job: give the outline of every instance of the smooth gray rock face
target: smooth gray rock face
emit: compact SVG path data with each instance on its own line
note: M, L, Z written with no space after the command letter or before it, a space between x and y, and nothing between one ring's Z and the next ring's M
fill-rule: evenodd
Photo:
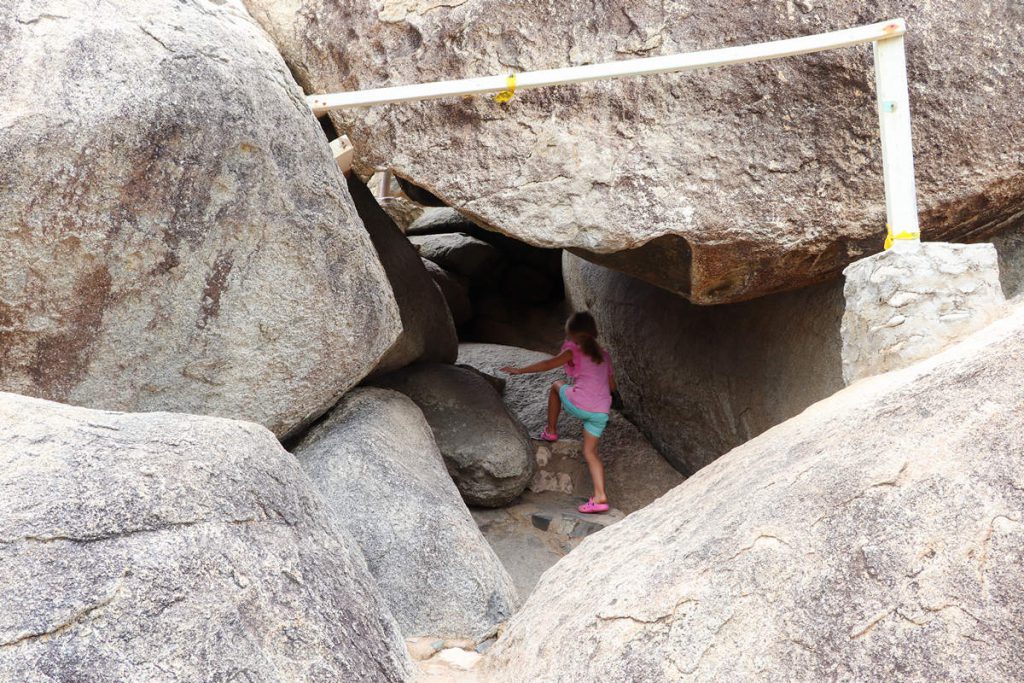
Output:
M442 364L419 364L371 381L376 385L396 390L408 396L419 406L431 428L436 442L450 474L467 504L489 507L501 506L516 498L526 487L534 473L534 453L528 436L522 425L508 410L499 395L489 382L472 370Z
M283 436L308 423L369 372L401 331L399 316L388 282L351 202L325 140L279 54L238 2L15 0L0 8L0 92L4 92L0 129L0 389L94 407L124 410L166 410L249 419Z
M993 238L992 242L998 253L998 267L1003 294L1006 299L1015 299L1024 294L1024 211L1016 225Z
M406 233L411 236L418 235L452 233L464 233L479 236L474 234L481 230L474 222L464 216L456 210L449 207L431 207L424 210L422 214L410 225Z
M638 429L617 411L612 411L611 418L599 444L599 453L605 467L606 487L612 506L629 514L645 506L683 481L683 477L654 448ZM523 367L551 356L544 353L497 344L467 343L459 347L459 362L507 379L502 398L513 414L524 424L531 435L537 436L545 426L549 387L556 380L566 378L562 369L534 374L506 376L498 370L504 366ZM581 450L582 422L562 412L558 425L558 433L562 440L553 446L541 445L537 456L538 471L530 485L532 491L556 490L588 497L594 492Z
M859 382L717 460L658 501L589 539L549 570L488 656L493 668L480 676L491 683L580 683L587 681L1015 681L1024 679L1023 595L1024 487L1024 308L948 351L908 368Z
M455 325L459 326L463 325L473 317L473 310L468 291L468 279L446 270L429 259L421 258L422 263L440 290L448 306Z
M812 403L842 388L840 321L845 309L840 284L827 284L732 305L699 306L645 283L566 253L563 264L567 295L576 310L588 309L596 317L601 338L613 356L626 414L650 439L656 448L684 474L691 474L725 452L803 410Z
M53 682L314 681L405 682L412 678L402 637L354 541L332 523L326 506L297 462L264 427L250 423L169 413L129 414L94 411L6 393L0 395L0 632L0 680Z
M451 363L455 361L458 351L458 341L453 320L444 296L423 265L423 261L390 217L380 206L368 187L353 174L348 180L349 192L383 266L399 308L402 322L402 333L374 369L374 373L386 373L417 361Z
M872 375L903 367L930 356L991 322L1002 314L1005 301L1000 284L997 250L990 244L966 245L930 242L918 245L895 246L890 250L851 264L844 270L846 307L841 326L843 375L847 383Z
M492 245L477 238L461 233L450 233L413 236L408 239L419 251L420 256L434 262L443 268L459 274L477 283L491 280L497 275L496 271L502 263L501 253Z
M418 406L401 393L377 388L358 388L348 393L321 424L314 428L293 451L329 505L335 522L355 538L404 636L485 639L518 608L518 598L510 577L478 529L448 473L429 427Z
M364 165L386 164L481 224L536 244L606 253L639 248L606 263L704 304L733 302L818 282L838 274L847 263L882 249L885 217L871 48L865 46L756 64L523 91L504 107L486 96L347 110L331 116L338 128L352 136ZM1024 58L1021 3L894 0L756 3L739 0L679 1L621 0L584 3L520 0L247 0L308 92L323 93L526 71L734 46L808 35L905 16L909 25L907 45L917 181L926 239L981 239L1019 213L1024 193L1024 80L1009 77ZM951 45L950 36L974 36Z

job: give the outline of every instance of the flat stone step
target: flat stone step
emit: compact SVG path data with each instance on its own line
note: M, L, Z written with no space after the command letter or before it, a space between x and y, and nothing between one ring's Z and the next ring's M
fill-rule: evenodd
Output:
M532 591L543 572L576 547L587 537L621 520L625 515L621 511L613 509L607 513L592 515L580 514L576 509L585 499L561 492L547 491L537 493L528 490L515 504L506 507L493 509L470 508L476 523L512 577L521 598L525 599Z

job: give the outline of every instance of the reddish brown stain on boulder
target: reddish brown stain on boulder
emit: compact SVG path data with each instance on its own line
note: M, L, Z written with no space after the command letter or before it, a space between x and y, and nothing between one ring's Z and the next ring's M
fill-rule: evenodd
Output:
M100 329L104 313L109 303L112 283L109 271L105 265L101 265L81 275L76 283L72 297L73 306L61 316L62 332L44 337L36 343L34 355L29 370L40 395L53 400L65 400L70 392L83 376L89 361L88 351Z
M219 253L211 270L207 275L205 284L200 304L200 317L196 324L198 329L205 329L210 319L219 316L220 302L222 294L227 287L227 279L233 267L232 252Z

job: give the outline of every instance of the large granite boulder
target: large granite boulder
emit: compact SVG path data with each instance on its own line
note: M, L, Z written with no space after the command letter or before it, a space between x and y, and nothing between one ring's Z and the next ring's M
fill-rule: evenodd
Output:
M518 92L507 106L488 96L356 109L332 114L335 124L353 139L365 166L386 164L482 224L538 245L568 247L702 303L732 302L820 281L861 256L881 249L885 222L877 112L869 46L749 65ZM920 203L926 238L953 240L982 238L1018 212L1024 195L1024 80L1010 77L1024 57L1020 27L1023 15L1019 2L964 3L957 0L753 3L727 0L657 2L549 3L529 0L419 1L401 0L304 0L301 12L278 0L245 0L273 37L307 93L318 93L517 72L748 44L813 34L904 16L910 27L907 43ZM950 36L972 36L951 46Z
M419 406L432 430L436 442L450 474L464 499L470 505L497 507L511 502L526 488L534 472L534 456L529 437L523 426L510 412L493 386L479 374L470 369L440 364L417 364L383 377L372 379L373 384L396 390L408 396Z
M463 233L478 237L482 231L474 222L467 218L456 210L449 207L431 207L424 210L422 214L407 228L406 235L419 235L457 233Z
M0 681L320 681L403 682L411 679L411 668L400 633L354 541L332 523L327 507L296 461L265 428L252 423L168 413L128 414L89 410L11 394L0 394L0 643Z
M370 371L401 331L399 316L388 282L351 202L323 135L275 48L238 2L17 0L0 7L0 131L0 389L89 406L123 410L167 410L243 418L263 424L282 437L309 422Z
M417 252L391 218L381 207L368 187L352 174L348 180L348 188L355 206L372 241L389 281L400 311L402 326L401 334L374 369L374 373L386 373L417 361L453 363L458 355L458 341L452 316L445 297L426 268Z
M507 620L518 606L518 598L510 577L480 532L447 471L430 428L417 405L401 393L377 388L358 388L350 392L293 450L326 501L336 522L357 540L369 567L405 636L482 639L494 633L498 624Z
M432 261L445 269L456 273L469 279L471 283L478 284L488 283L496 278L497 272L502 265L503 259L500 251L487 242L463 233L447 233L441 234L415 235L409 238L422 257Z
M493 683L615 681L971 681L1024 679L1024 597L1021 593L1024 489L1024 308L938 356L913 366L857 383L717 460L655 503L591 538L549 570L492 651L492 670L480 676Z
M589 310L596 318L601 338L612 354L627 416L649 437L656 448L684 474L691 474L724 453L843 387L840 328L844 305L841 283L831 283L736 304L701 307L652 285L566 253L563 266L567 294L576 310Z
M606 486L611 503L615 508L627 513L642 508L683 481L683 477L654 448L641 432L618 411L612 411L610 420L600 442L599 452L605 468ZM522 367L550 357L549 354L498 344L467 343L459 345L459 362L489 374L507 378L502 397L509 409L526 427L531 434L539 434L546 424L548 391L553 381L566 378L562 369L536 374L505 376L499 369L505 366ZM593 487L582 453L582 423L563 412L558 422L558 433L561 440L556 444L539 445L537 456L538 471L529 486L534 491L554 490L585 496L592 495Z
M429 259L420 258L426 270L440 290L448 307L455 326L461 326L468 322L473 316L473 309L468 289L468 279L444 269Z

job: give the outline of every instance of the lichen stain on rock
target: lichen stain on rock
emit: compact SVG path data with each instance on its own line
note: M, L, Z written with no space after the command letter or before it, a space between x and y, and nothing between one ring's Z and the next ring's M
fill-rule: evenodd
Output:
M64 331L44 337L37 342L29 373L36 385L48 396L63 401L82 377L88 364L88 349L94 340L101 326L103 315L109 303L112 283L107 265L100 265L80 276L76 283L72 299L78 305L64 314L61 327Z
M216 258L212 268L207 275L200 304L200 315L196 325L198 329L205 329L211 319L219 316L221 297L227 286L227 279L233 267L233 255L230 251L226 253L220 252Z

